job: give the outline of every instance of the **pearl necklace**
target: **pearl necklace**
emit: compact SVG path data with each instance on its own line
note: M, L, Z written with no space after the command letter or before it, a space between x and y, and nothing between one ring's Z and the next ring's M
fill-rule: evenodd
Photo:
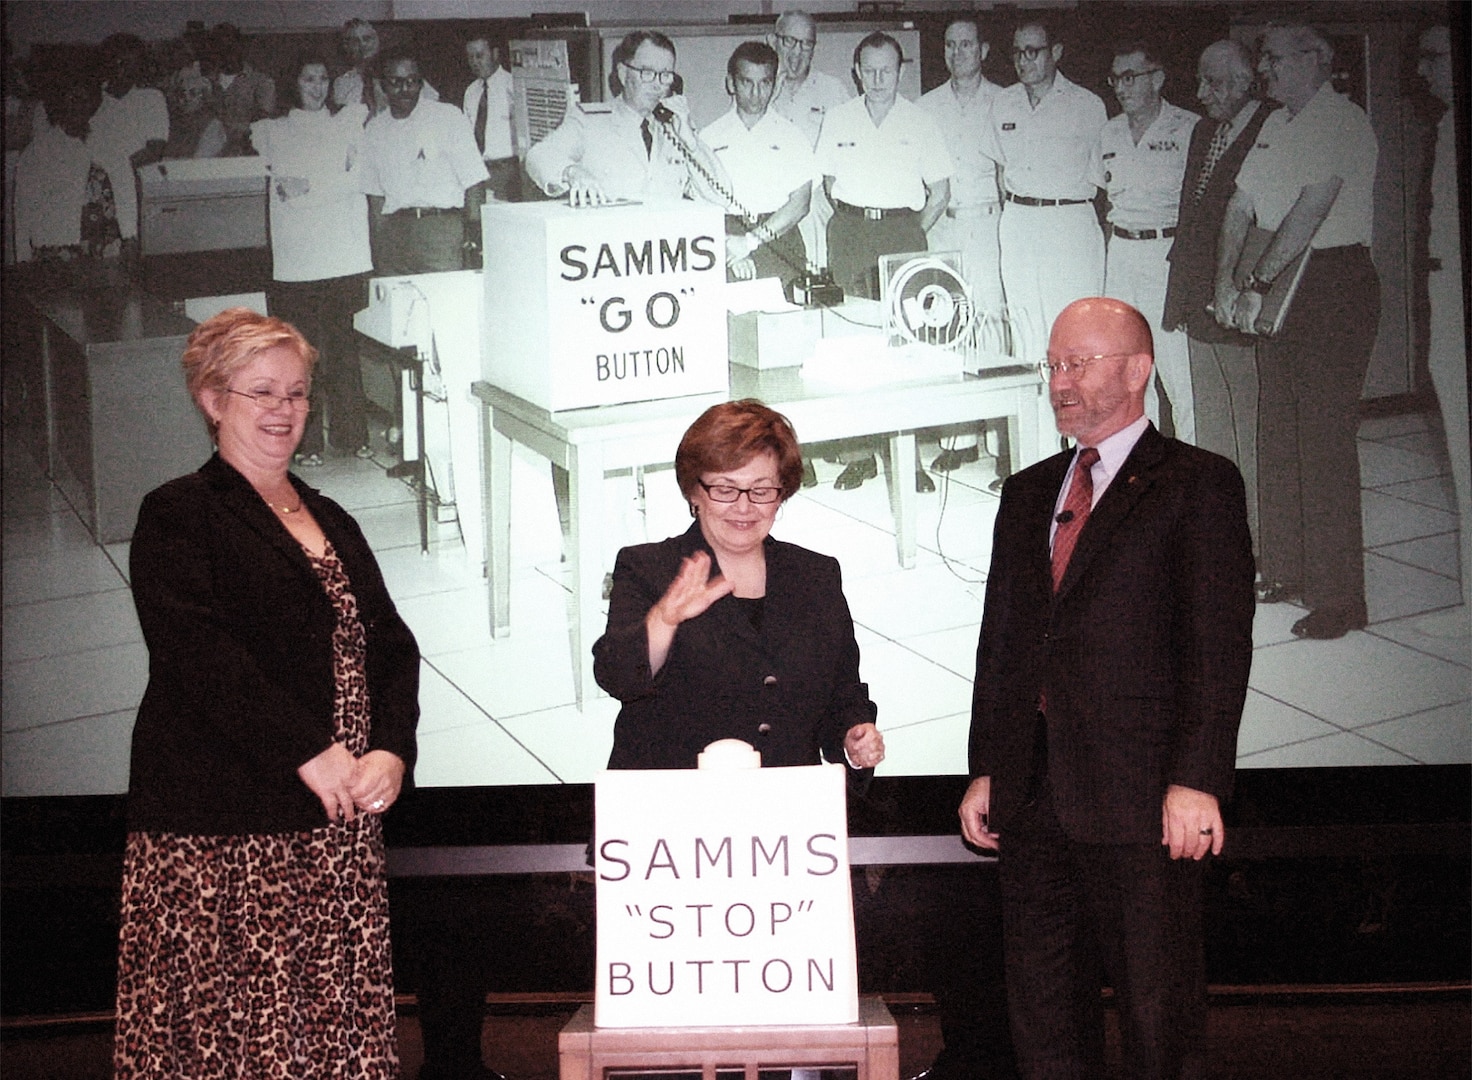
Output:
M303 505L301 501L294 507L289 507L275 504L266 499L269 506L274 510L283 515L288 515L293 514L301 510Z

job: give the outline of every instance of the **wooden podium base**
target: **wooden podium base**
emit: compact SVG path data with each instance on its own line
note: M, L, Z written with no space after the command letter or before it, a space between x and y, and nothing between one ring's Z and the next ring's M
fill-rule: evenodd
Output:
M724 1076L739 1071L746 1080L757 1080L760 1069L836 1067L855 1067L857 1080L898 1080L898 1038L896 1024L880 998L860 997L858 1023L840 1025L788 1025L749 1027L596 1028L593 1005L582 1006L559 1034L560 1080L604 1080L612 1072L680 1071L699 1072L703 1080L717 1080L717 1070Z

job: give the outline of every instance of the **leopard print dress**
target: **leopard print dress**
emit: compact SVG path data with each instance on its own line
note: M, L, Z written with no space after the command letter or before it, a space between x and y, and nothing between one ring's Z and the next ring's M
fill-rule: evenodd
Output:
M269 835L203 836L130 832L125 858L119 964L115 1076L120 1080L155 1078L295 1080L325 1078L377 1080L398 1077L382 819L360 813L352 823L333 824L307 832ZM364 631L347 575L330 544L321 558L307 555L337 611L333 640L336 738L357 756L367 750L369 727Z

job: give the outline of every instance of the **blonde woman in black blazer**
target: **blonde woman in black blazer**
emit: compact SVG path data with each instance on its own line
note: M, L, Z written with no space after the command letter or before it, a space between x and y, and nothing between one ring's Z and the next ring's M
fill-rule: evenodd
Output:
M623 706L616 722L610 768L694 768L699 751L718 738L739 738L759 749L764 767L844 762L852 769L871 769L884 759L883 739L874 723L876 710L859 675L859 654L836 560L769 537L778 508L801 486L802 458L790 422L761 403L750 399L712 406L686 431L675 458L676 478L696 520L684 535L622 550L616 562L607 631L594 646L595 678Z
M396 612L362 531L346 511L287 472L305 423L314 350L289 323L233 308L201 324L191 336L183 361L189 388L219 449L198 472L172 481L145 497L131 547L131 583L150 658L149 680L133 735L119 971L116 1076L176 1076L389 1077L398 1076L381 817L409 781L415 755L419 655L413 636Z

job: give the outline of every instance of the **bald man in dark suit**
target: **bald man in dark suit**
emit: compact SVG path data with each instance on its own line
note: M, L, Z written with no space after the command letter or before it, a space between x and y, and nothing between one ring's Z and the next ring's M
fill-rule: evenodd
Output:
M1015 475L1003 486L978 653L970 747L971 782L960 808L963 835L977 846L998 850L1009 1008L1019 1064L1025 1077L1103 1076L1102 978L1115 987L1126 1074L1135 1080L1198 1075L1205 1043L1205 985L1201 922L1203 858L1223 850L1222 803L1231 791L1237 734L1251 663L1254 571L1241 475L1225 458L1161 436L1144 416L1144 393L1154 365L1150 328L1138 311L1119 301L1090 297L1067 306L1053 326L1046 365L1057 428L1079 445Z

